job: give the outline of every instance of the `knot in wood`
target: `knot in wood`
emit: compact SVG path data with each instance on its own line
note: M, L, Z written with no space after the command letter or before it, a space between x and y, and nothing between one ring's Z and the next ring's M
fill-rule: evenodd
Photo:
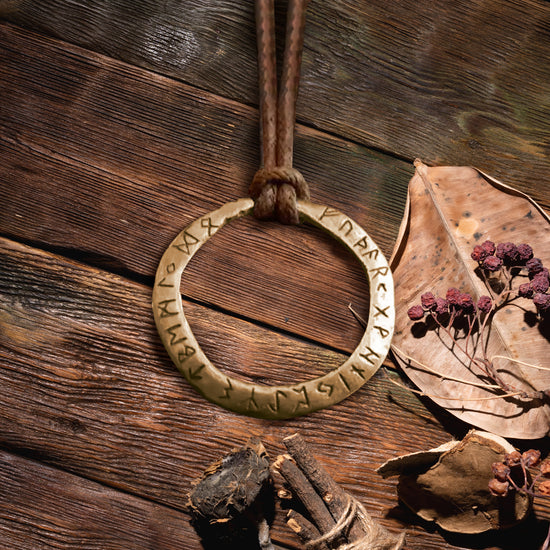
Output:
M256 172L249 190L250 196L255 201L254 214L258 219L276 219L284 224L295 225L299 223L299 214L295 200L309 200L309 188L302 174L296 169L289 167L276 167L271 169L262 168Z

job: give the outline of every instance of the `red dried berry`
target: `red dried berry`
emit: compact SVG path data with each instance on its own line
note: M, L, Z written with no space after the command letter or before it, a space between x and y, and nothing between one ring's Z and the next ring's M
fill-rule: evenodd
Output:
M472 296L470 294L466 293L462 293L459 298L459 302L458 305L462 310L463 312L467 314L469 313L473 313L474 309L474 305Z
M526 262L526 266L529 272L529 275L532 276L538 273L543 270L544 267L542 261L538 258L532 258Z
M480 245L481 247L485 252L487 256L492 255L494 255L496 248L494 242L490 241L491 240L486 240Z
M488 313L491 311L493 304L492 299L488 296L484 295L479 298L479 299L477 303L477 310L483 313Z
M446 297L446 301L451 305L455 305L455 306L459 305L459 302L461 294L462 294L460 290L456 288L450 288L447 290Z
M503 497L507 495L509 488L509 483L506 481L502 482L494 478L489 481L488 486L489 490L492 495L499 497Z
M431 292L427 292L421 295L421 304L423 308L427 310L431 310L435 309L436 305L436 297Z
M541 293L533 295L533 302L537 308L538 312L544 313L550 309L550 295Z
M482 265L483 269L488 271L493 272L499 271L503 264L502 259L495 256L487 256L483 261Z
M476 245L473 250L471 254L471 258L476 261L480 262L484 260L488 255L486 251L479 245Z
M550 480L544 480L539 483L539 484L537 488L538 493L539 493L543 495L550 495Z
M534 276L530 284L532 289L534 293L545 293L550 287L550 282L546 274L542 271Z
M518 262L524 263L532 258L534 253L532 247L529 245L524 243L517 246L518 258Z
M424 315L424 310L421 305L415 305L408 309L407 314L411 320L416 321L423 319Z
M528 298L532 298L533 294L533 288L531 287L531 283L524 283L519 286L518 291L518 296Z
M447 313L448 313L449 306L448 301L440 297L439 296L436 300L436 306L435 311L437 315L443 315Z
M533 449L529 449L522 454L522 458L524 465L528 468L536 466L540 462L540 458L541 454L539 450Z
M512 451L512 452L505 455L503 461L505 464L511 467L517 466L521 464L522 454L518 451Z
M518 256L518 252L517 247L514 243L508 242L503 243L499 243L496 248L495 256L501 259L505 264L511 264L515 262Z
M548 477L550 476L550 459L546 458L548 459L543 460L540 465L540 471L543 476Z
M492 464L492 471L495 478L501 482L506 481L507 477L510 473L510 467L502 462L496 462Z

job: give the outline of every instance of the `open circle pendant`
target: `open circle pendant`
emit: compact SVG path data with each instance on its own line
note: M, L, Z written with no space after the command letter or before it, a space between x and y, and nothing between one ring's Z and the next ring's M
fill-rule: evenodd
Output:
M288 385L267 386L249 383L227 376L212 364L198 345L184 314L180 290L181 279L183 271L197 250L227 223L252 212L254 204L251 199L243 198L222 207L194 221L176 237L165 252L158 267L153 292L153 309L155 321L162 341L175 365L193 387L208 400L234 412L266 419L283 419L306 414L336 404L360 388L378 369L388 353L393 333L395 313L392 275L387 262L379 248L362 228L347 216L332 208L298 200L298 210L302 219L325 230L349 249L363 266L369 282L370 301L368 323L360 343L347 360L339 367L324 375L306 382Z

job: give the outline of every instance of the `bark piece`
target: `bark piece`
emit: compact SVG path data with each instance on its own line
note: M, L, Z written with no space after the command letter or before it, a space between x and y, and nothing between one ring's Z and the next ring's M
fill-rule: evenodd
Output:
M505 454L515 450L508 442L499 436L479 431L472 430L462 441L454 441L425 453L415 453L390 460L377 470L384 478L399 474L398 496L410 509L425 520L434 522L446 531L473 534L512 526L525 518L530 510L530 498L522 493L512 491L505 497L495 497L489 492L488 483L493 477L491 466L495 462L501 461Z
M214 462L206 469L189 496L188 507L192 517L192 523L207 547L234 547L253 548L260 544L261 548L272 549L267 529L266 516L273 516L273 498L268 457L265 449L259 440L251 439L245 446Z

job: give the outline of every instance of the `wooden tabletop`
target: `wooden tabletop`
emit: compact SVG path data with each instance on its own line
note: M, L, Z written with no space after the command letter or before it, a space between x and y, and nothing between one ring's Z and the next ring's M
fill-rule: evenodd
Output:
M326 410L288 421L265 421L241 416L211 404L196 394L170 361L155 330L150 304L154 272L164 249L183 227L224 203L243 196L260 163L254 6L250 0L150 1L0 1L0 545L3 549L197 549L201 545L189 523L184 501L192 483L210 463L254 435L260 436L272 458L283 451L282 438L299 430L327 470L385 526L395 532L406 528L408 550L456 548L539 549L543 530L533 521L509 532L470 537L447 534L415 518L398 502L394 480L384 480L373 470L392 456L434 447L469 429L434 405L391 383L403 378L390 364L349 399ZM295 142L295 165L308 180L313 200L340 209L364 227L389 257L396 239L416 156L431 165L472 165L527 194L550 212L550 4L543 0L445 0L441 2L367 0L311 0L308 11ZM347 306L367 317L368 285L354 258L331 238L310 226L288 227L247 218L232 223L201 248L183 275L184 309L199 343L213 363L229 375L257 383L286 384L309 379L337 367L358 343L363 330ZM282 548L301 548L279 513L273 527L273 539ZM276 2L278 47L282 48L285 2Z

